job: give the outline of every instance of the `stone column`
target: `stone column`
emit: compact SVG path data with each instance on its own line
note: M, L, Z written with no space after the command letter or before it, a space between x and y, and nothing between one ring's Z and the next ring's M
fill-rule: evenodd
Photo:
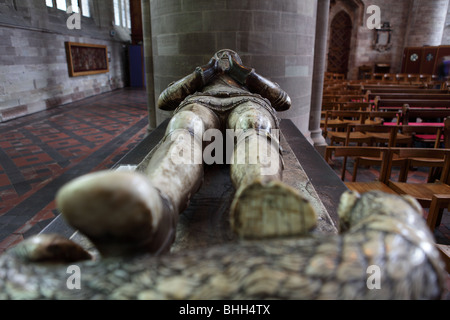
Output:
M241 0L151 0L151 11L153 39L155 95L159 95L171 81L177 80L192 72L195 67L206 63L216 51L225 48L234 50L241 56L243 63L254 68L260 74L279 84L291 97L293 104L290 111L279 113L280 118L291 119L304 135L309 137L309 114L310 110L317 0L284 0L280 1L266 0L251 1ZM158 122L171 115L158 111Z
M154 80L153 65L153 57L152 34L151 18L150 5L150 0L141 0L142 10L142 18L144 50L145 74L146 84L149 125L148 130L151 131L157 127L156 105L155 92Z
M436 46L441 45L449 4L449 0L435 0L431 1L425 0L414 0L412 4L408 26L406 47L409 47L429 45L430 46Z
M328 25L330 0L318 0L317 6L316 25L316 32L314 58L314 62L312 84L311 105L309 125L309 129L314 146L319 152L323 153L327 145L326 141L322 135L322 131L320 127L320 123L322 106L323 89L325 68L326 62Z

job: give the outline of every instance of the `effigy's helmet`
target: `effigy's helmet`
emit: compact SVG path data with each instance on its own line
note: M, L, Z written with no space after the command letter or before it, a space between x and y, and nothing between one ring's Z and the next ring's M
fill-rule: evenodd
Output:
M229 57L231 57L241 65L242 65L242 61L239 55L234 51L230 49L222 49L215 53L213 57L217 60L224 70L227 70L229 67Z

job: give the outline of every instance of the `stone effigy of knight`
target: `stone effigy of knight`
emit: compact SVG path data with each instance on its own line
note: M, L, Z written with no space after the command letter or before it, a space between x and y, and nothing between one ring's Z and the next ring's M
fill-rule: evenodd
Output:
M276 132L279 128L277 112L291 108L289 96L278 85L245 66L236 52L226 49L217 52L207 64L166 88L159 97L158 109L174 111L163 138L133 172L105 171L91 173L75 179L61 188L56 197L58 207L69 224L90 239L102 257L91 262L89 253L78 244L56 235L41 235L26 240L0 256L0 299L408 299L439 299L444 291L445 272L432 236L421 215L422 209L416 200L411 197L372 192L360 195L353 192L344 193L339 204L340 234L319 236L308 233L317 224L315 210L300 192L282 182L283 160ZM234 158L243 158L230 164L231 180L235 188L229 219L232 229L243 241L174 254L168 253L175 239L178 218L202 183L204 168L203 161L191 161L192 154L209 146L203 136L207 130L235 131ZM81 290L69 290L66 283L67 267L75 262L81 268L83 281ZM372 277L368 275L368 270L376 270Z

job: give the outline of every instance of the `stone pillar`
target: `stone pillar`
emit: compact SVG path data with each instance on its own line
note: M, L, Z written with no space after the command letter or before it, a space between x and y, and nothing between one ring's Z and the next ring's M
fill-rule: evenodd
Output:
M195 67L206 63L216 51L225 48L235 50L241 56L243 63L256 69L258 73L278 83L291 97L293 104L291 110L278 114L282 118L290 118L305 135L309 138L309 115L311 99L312 73L314 54L315 23L317 0L284 0L280 1L266 0L253 1L247 0L151 0L151 12L153 39L155 95L158 96L172 81L177 80L192 72ZM157 110L158 122L171 115Z
M426 45L435 46L441 45L449 4L449 0L435 0L431 1L425 0L414 0L411 7L410 17L408 23L408 29L406 46L411 47L415 46L417 47Z
M155 94L154 78L153 67L153 57L152 34L151 18L150 5L150 0L141 0L142 12L142 18L144 50L145 76L146 81L147 101L148 110L149 124L148 130L151 131L157 127L156 105Z
M311 105L309 125L309 129L314 146L319 152L324 153L327 144L322 134L320 124L322 105L323 89L325 68L326 62L328 25L330 0L318 0L316 20L316 32L314 56L314 62L312 84Z

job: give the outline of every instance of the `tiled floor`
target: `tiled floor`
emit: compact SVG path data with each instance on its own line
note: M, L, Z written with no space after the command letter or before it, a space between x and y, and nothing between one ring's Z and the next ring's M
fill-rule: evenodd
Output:
M137 143L143 138L147 131L148 119L145 91L137 89L124 89L85 99L81 101L0 124L0 253L28 236L36 234L49 224L58 212L55 207L54 197L58 189L66 182L80 175L91 171L109 168Z

